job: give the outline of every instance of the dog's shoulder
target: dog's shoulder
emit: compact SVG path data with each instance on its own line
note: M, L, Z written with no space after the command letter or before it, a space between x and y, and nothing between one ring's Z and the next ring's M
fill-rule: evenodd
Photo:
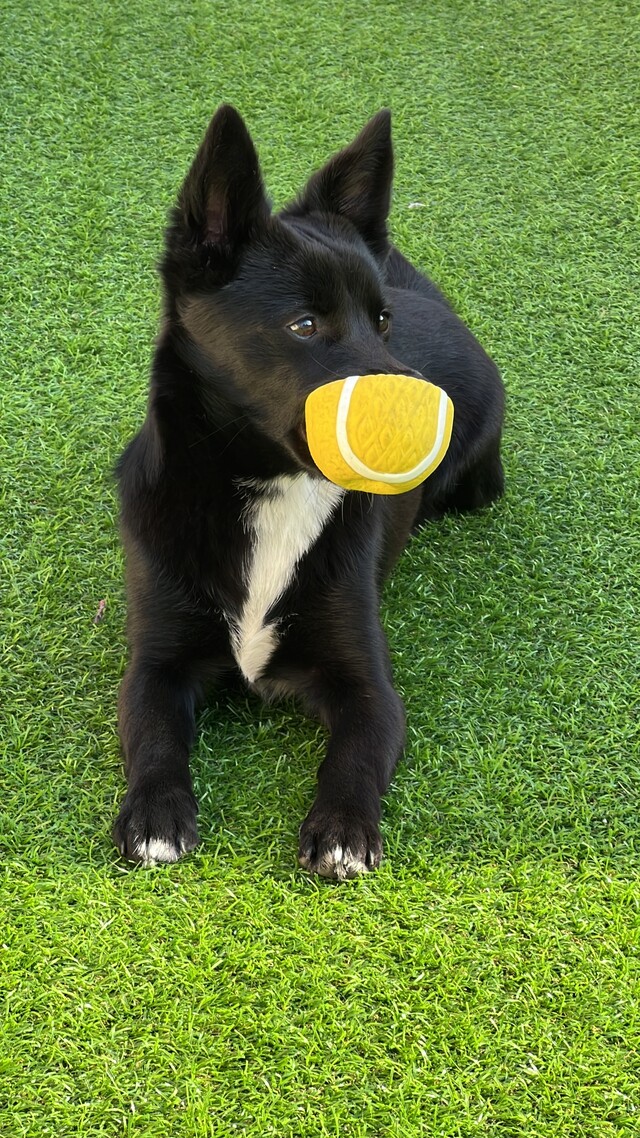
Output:
M411 263L395 246L391 245L384 267L386 284L390 287L401 290L418 293L426 298L451 308L447 298L427 276L419 272Z

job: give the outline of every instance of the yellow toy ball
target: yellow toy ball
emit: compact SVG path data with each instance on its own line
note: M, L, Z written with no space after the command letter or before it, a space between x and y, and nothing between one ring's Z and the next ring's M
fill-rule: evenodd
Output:
M326 478L345 489L381 494L400 494L416 487L434 471L443 459L450 442L453 423L453 404L444 390L424 380L402 375L378 374L350 377L325 384L313 390L306 400L305 411L307 441L312 458Z

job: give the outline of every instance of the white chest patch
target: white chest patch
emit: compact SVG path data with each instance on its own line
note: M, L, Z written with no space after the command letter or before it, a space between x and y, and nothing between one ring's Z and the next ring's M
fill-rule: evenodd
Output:
M260 677L278 643L276 622L264 623L267 613L292 581L299 561L314 544L344 494L344 490L303 473L298 475L281 476L260 485L262 494L246 513L246 524L251 537L251 548L246 573L247 596L239 620L231 625L231 640L234 656L245 678L252 684Z

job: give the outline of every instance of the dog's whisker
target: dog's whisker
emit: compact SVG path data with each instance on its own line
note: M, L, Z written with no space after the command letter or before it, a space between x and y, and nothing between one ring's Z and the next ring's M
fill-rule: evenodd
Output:
M243 419L246 415L242 414L232 419L227 421L204 436L189 444L188 450L198 446L214 437L215 435L220 433L228 427L233 425Z
M311 359L320 367L329 374L335 378L335 371L322 363L313 353L309 353Z
M229 440L227 443L218 453L220 455L224 454L231 445L239 436L250 424L246 421L233 436Z

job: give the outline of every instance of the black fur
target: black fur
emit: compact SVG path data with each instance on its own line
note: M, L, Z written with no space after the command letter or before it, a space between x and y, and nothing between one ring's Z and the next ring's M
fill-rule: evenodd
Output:
M380 585L414 528L425 519L485 505L499 496L504 486L499 453L504 393L497 369L436 288L388 242L387 229L393 162L388 111L373 117L355 141L313 176L297 202L272 216L263 188L256 152L243 121L234 109L225 105L215 114L181 191L168 228L162 270L165 289L164 324L154 357L147 418L118 463L122 528L127 557L131 657L120 695L120 728L129 788L114 829L115 842L130 859L144 857L144 841L159 840L175 858L197 844L196 806L188 767L197 705L212 683L235 666L228 626L242 611L250 539L244 521L248 504L272 477L305 471L319 478L306 447L303 426L304 399L315 386L346 375L391 372L424 376L450 393L455 409L452 443L439 469L417 490L391 498L349 492L301 563L290 586L268 615L279 622L279 643L256 686L266 694L291 690L330 728L328 751L318 773L318 796L300 830L301 864L326 875L343 876L380 863L379 807L404 743L404 710L393 688L388 650L378 615ZM309 339L296 338L286 326L308 314L315 316L319 330ZM390 335L379 334L380 311L391 312Z

